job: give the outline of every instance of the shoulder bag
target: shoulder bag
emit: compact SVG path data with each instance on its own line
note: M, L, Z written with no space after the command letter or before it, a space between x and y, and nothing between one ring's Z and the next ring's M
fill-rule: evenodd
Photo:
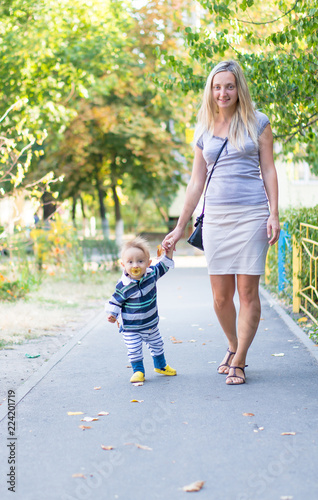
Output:
M188 239L187 242L191 245L201 250L204 250L203 246L202 235L203 220L204 216L205 204L205 198L209 183L218 160L228 140L227 137L224 141L215 161L212 169L208 179L206 185L204 193L204 200L202 212L200 216L198 216L194 225L195 229Z

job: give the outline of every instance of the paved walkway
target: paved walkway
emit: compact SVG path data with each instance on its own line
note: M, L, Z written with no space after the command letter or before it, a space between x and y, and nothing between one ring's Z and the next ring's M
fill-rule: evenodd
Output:
M277 308L262 295L262 319L257 336L249 353L246 384L241 386L226 386L225 377L217 374L216 367L224 355L226 343L212 309L208 277L204 268L184 268L178 267L159 281L159 307L167 361L179 371L177 377L168 378L154 373L149 352L145 349L146 383L142 386L132 386L129 382L132 370L127 368L126 348L115 326L107 323L102 315L52 360L20 388L17 398L23 397L16 409L17 441L8 440L8 420L1 406L1 499L32 500L142 500L194 498L212 500L316 500L318 491L317 408L318 363L315 357L295 334L297 327L290 329L278 312ZM16 455L16 493L8 492L6 483L9 467L10 442ZM185 493L181 487L198 480L206 481L199 493ZM96 417L101 410L110 413L92 422L80 421L85 416ZM104 450L100 445L113 446L113 450ZM92 427L82 431L80 424ZM70 411L84 414L70 416ZM73 477L75 473L84 477Z

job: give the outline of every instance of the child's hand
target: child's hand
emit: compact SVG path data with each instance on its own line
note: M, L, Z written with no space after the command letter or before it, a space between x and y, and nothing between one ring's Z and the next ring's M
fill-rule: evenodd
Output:
M107 316L107 318L108 322L113 323L117 322L116 321L116 317L110 314Z
M162 255L163 251L167 257L171 259L173 259L173 255L174 247L173 242L170 242L169 247L163 247L162 245L158 245L157 248L157 256L158 258Z

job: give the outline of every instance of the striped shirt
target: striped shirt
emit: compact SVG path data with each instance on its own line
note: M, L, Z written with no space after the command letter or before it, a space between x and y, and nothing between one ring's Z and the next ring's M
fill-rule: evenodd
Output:
M135 280L131 278L124 273L118 282L114 293L106 305L105 310L107 314L111 314L117 318L121 313L122 319L122 331L141 331L153 328L158 324L159 320L157 304L157 288L156 283L158 279L168 272L169 268L174 268L174 262L166 256L163 256L161 260L155 265L148 268L144 276L139 280Z

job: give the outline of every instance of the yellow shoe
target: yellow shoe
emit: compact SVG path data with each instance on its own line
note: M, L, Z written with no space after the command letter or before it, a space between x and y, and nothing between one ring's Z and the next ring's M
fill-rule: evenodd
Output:
M143 372L139 371L138 371L134 373L130 379L130 382L133 383L140 382L144 382L145 380L145 376Z
M156 368L154 370L155 372L169 376L173 376L177 375L177 374L176 370L172 368L168 365L166 365L164 369L160 369Z

